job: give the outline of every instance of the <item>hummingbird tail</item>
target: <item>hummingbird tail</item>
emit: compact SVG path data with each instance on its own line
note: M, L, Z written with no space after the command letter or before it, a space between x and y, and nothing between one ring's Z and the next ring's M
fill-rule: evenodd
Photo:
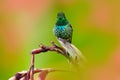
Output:
M77 57L81 60L85 60L84 61L86 60L83 54L82 53L75 45L71 44L71 45L73 49L77 55L78 56L80 57Z
M60 43L69 54L70 55L70 59L72 59L72 61L76 61L77 60L78 61L83 60L84 62L85 58L79 49L72 44L68 42L60 41L59 40Z

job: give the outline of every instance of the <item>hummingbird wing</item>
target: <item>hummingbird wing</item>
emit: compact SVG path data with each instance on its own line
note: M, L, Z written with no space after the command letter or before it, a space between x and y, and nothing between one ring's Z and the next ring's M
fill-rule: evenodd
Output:
M71 25L72 24L68 24L68 26L69 32L71 36L66 40L71 43L72 41L72 37L73 29Z

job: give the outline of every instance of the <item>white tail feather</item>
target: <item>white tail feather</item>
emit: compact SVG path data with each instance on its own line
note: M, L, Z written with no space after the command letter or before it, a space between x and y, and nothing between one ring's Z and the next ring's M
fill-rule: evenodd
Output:
M71 43L72 48L76 51L76 53L80 58L81 59L85 61L85 58L80 50L72 44Z
M63 47L69 54L72 60L76 60L77 57L77 61L84 60L85 60L85 59L80 50L72 44L62 39L60 39L58 40Z

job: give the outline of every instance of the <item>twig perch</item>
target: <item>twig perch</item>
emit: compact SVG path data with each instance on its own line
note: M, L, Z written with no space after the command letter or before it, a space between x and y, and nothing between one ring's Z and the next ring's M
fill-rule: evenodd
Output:
M61 54L67 58L68 59L69 59L69 55L68 54L65 50L64 48L58 46L53 42L51 42L52 46L44 46L42 43L38 49L31 50L33 51L30 53L35 54L40 54L42 52L53 51Z
M31 60L30 69L28 71L24 71L16 73L14 76L9 79L10 80L34 80L34 74L37 73L41 72L38 77L38 80L45 80L46 76L49 72L58 71L65 71L63 70L58 70L49 68L47 69L34 69L34 64L35 60L34 62L35 56L36 54L40 54L42 52L53 51L58 53L64 56L68 59L69 59L69 57L68 53L65 51L66 50L58 46L53 42L51 42L52 46L45 46L41 44L38 49L36 49L32 50L31 54L32 56Z

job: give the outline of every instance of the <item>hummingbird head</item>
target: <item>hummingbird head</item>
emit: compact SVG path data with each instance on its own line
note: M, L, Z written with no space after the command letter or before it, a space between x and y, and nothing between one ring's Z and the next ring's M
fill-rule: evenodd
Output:
M61 26L68 24L68 22L66 18L64 13L63 12L59 12L57 15L57 20L56 25Z

